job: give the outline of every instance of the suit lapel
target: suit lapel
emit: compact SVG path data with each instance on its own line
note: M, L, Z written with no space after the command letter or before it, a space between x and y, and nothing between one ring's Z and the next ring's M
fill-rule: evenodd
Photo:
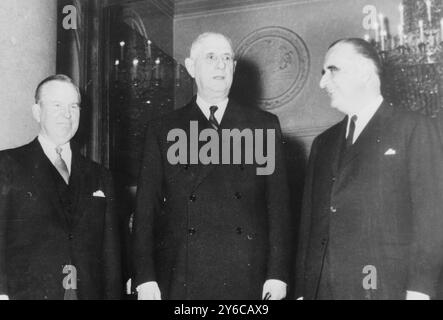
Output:
M52 168L53 165L44 153L43 149L36 138L29 146L30 147L29 154L25 154L27 165L31 171L31 176L33 183L38 189L42 190L44 199L48 199L56 210L57 217L66 230L68 230L68 222L65 215L61 201L54 182Z
M348 165L353 161L358 158L361 153L366 150L370 150L369 145L380 142L381 136L381 132L386 120L389 119L392 112L392 108L384 101L382 104L361 133L356 141L349 149L344 155L342 163L342 169Z
M345 151L345 139L348 117L345 117L339 124L335 135L333 138L333 142L328 144L331 149L332 169L333 175L337 175L343 162L343 159Z
M86 184L87 181L91 181L92 177L88 174L87 169L85 163L85 159L83 159L76 147L77 146L72 146L72 169L70 185L74 200L73 205L72 211L74 214L72 218L72 228L73 230L80 220L83 214L90 195L88 193L89 189Z

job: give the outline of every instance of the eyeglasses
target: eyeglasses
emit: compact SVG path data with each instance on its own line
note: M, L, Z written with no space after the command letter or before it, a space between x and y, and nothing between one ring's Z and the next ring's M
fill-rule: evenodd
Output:
M233 63L234 59L234 58L232 55L228 54L224 54L220 56L217 55L213 53L208 53L205 57L205 61L209 64L217 64L219 61L220 59L223 63L228 64Z

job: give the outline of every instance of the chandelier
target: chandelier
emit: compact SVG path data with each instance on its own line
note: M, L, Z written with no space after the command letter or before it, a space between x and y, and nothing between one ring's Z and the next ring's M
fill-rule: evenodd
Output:
M177 61L164 52L150 40L143 37L135 31L132 31L128 41L122 40L115 44L117 48L115 58L112 62L113 66L113 81L116 87L125 88L131 95L135 99L150 104L154 98L160 95L164 97L166 101L162 101L163 105L172 103L173 87L180 87L183 74L187 71Z
M399 7L400 23L396 29L397 35L392 35L389 29L389 20L382 14L378 14L378 21L373 24L372 34L365 35L365 39L373 43L376 47L382 60L384 73L383 80L383 94L389 101L406 108L435 118L443 106L443 0L404 0Z

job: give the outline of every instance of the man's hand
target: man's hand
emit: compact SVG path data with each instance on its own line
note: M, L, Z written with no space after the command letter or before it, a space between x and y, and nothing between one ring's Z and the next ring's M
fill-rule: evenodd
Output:
M263 291L262 298L264 300L281 300L285 298L287 293L287 284L284 282L279 280L273 279L266 281L263 287Z
M412 291L407 291L406 296L406 300L430 300L430 296L426 294L420 292Z
M136 288L136 289L138 293L138 300L161 300L161 293L159 288L157 282L151 281L152 282L147 282L140 285Z
M0 301L2 301L9 300L9 296L7 295L0 295Z

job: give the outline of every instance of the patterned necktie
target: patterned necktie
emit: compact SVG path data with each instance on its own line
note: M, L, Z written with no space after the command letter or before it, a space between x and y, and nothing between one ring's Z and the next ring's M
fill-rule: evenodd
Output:
M211 106L210 109L210 114L209 121L211 125L215 130L219 130L219 124L216 118L215 117L215 113L218 109L218 107L216 106Z
M357 120L357 116L355 115L351 117L351 118L348 135L346 139L346 148L348 148L353 145L354 136L355 128L355 124Z
M62 148L60 147L56 147L56 153L58 157L57 158L54 163L54 165L58 172L59 172L66 184L69 184L69 172L66 164L61 155L62 151Z

